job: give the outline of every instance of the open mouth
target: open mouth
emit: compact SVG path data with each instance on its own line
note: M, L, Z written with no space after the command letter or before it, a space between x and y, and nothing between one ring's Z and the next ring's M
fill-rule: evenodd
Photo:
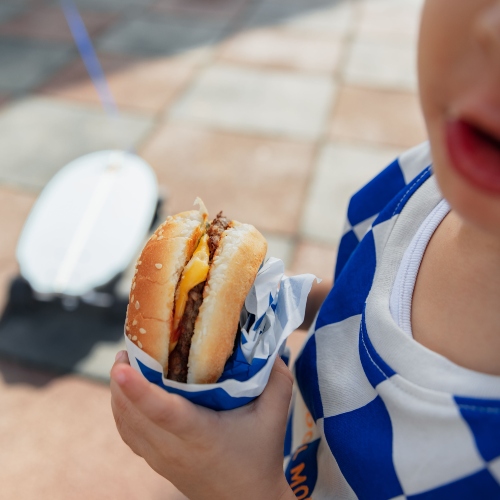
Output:
M446 128L446 142L449 156L452 164L463 177L478 188L494 193L500 193L500 138L470 123L460 119L447 121Z

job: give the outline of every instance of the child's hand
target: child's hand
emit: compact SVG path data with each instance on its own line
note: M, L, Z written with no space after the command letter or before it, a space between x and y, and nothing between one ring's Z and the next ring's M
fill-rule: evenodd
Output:
M246 406L232 411L216 412L193 404L180 396L171 394L147 381L128 364L127 353L123 351L117 355L117 360L111 371L112 408L118 430L125 443L157 472L169 480L191 500L204 499L296 499L285 480L282 467L284 438L287 414L292 388L292 376L280 358L276 361L266 389L259 398Z

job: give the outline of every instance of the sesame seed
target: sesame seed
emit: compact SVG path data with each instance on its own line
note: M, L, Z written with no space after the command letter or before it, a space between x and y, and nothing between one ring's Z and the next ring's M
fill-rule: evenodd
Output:
M132 326L136 326L138 322L136 322L138 321L134 319L132 323Z
M138 273L138 268L135 268L134 275Z
M134 290L136 286L135 280L132 284L132 290Z
M160 263L156 263L155 266L157 269L161 269L162 268L162 264Z
M163 239L163 237L162 235L158 236L157 240L158 239L159 240Z
M134 302L134 295L132 294L130 301L133 302Z
M130 329L128 325L126 325L126 331L130 331L128 330Z
M142 344L139 340L137 343L139 348L142 348Z
M156 240L157 239L157 235L155 234L153 234L151 238L151 240Z
M137 336L133 336L132 339L134 341L138 340L137 339Z
M142 263L143 262L139 260L137 264L137 265L141 265Z
M139 301L136 301L135 306L136 309L139 309L140 307Z
M146 332L147 331L143 328L140 328L139 331L141 334L145 334Z
M130 340L132 338L131 334L128 334L127 336Z

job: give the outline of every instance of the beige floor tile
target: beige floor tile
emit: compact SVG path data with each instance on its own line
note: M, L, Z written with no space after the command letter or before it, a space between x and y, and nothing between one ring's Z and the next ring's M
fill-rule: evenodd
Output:
M413 41L401 40L397 42L368 37L355 39L350 50L344 72L344 81L350 85L384 88L394 90L407 90L416 91L417 87L416 60L416 46Z
M1 497L7 499L31 500L35 498L57 500L115 500L135 500L139 498L155 500L177 500L186 499L173 486L154 472L122 442L116 430L110 407L109 388L74 377L53 378L41 372L24 369L10 362L0 361L0 445L0 471Z
M317 33L345 35L350 31L354 16L354 2L347 0L335 0L331 2L324 3L324 8L313 9L292 17L283 23L285 28L298 31L309 31Z
M326 145L318 161L312 182L309 187L308 195L301 221L301 235L316 242L321 242L331 244L338 244L343 230L349 200L354 193L375 176L398 156L402 149L386 147L350 144L337 142Z
M6 35L33 39L37 39L72 42L73 38L62 10L59 6L41 6L27 11L22 15L15 17L1 26L0 31L0 35ZM82 12L81 15L87 30L91 36L97 35L109 26L117 17L115 14L110 14L90 12Z
M278 232L283 235L292 234L296 231L307 179L309 175L314 149L309 143L286 140L274 140L206 130L205 129L171 124L161 127L140 153L156 170L160 183L170 192L169 213L176 213L190 208L196 196L201 196L213 214L222 209L232 218L253 224L263 231Z
M291 266L287 271L287 275L293 275L305 273L311 273L321 280L319 283L315 281L312 286L307 301L306 310L303 324L299 327L303 330L308 330L313 322L320 308L329 292L332 287L337 248L333 245L317 244L307 240L303 240L297 244L293 261Z
M334 245L319 244L305 240L299 243L296 248L295 254L291 268L295 274L312 273L322 280L327 282L331 282L334 274L334 268L336 260L337 247Z
M270 27L274 26L295 32L330 35L344 36L350 31L354 17L354 2L350 0L334 0L330 1L320 0L272 0L261 2L249 18L245 26L250 27Z
M203 54L199 51L185 57L171 58L161 57L146 59L141 59L120 55L100 54L99 59L108 82L110 90L119 108L155 113L163 109L174 100L190 79L196 67L203 59ZM59 97L100 104L99 96L82 62L78 61L60 72L42 89L42 93L49 94Z
M280 69L287 69L320 73L332 73L337 67L342 45L338 39L313 36L279 30L264 29L240 33L223 45L220 56L223 61Z
M362 0L360 3L360 17L357 29L357 34L363 37L373 37L391 40L395 43L401 39L416 43L418 34L421 10L423 1L419 0Z
M292 238L275 234L264 233L268 245L267 254L268 257L274 257L280 259L284 262L286 268L288 268L292 262L292 258L294 251L295 244Z
M225 130L274 135L304 139L315 139L321 135L336 88L331 78L325 75L317 75L279 70L246 68L232 64L220 63L213 65L201 74L194 84L172 108L169 116L175 120L218 127Z
M291 270L292 274L312 273L322 280L320 283L314 282L307 303L305 320L302 328L308 328L314 320L319 309L332 286L337 250L336 245L318 244L307 240L303 240L297 244Z
M400 147L410 147L424 141L426 137L425 124L422 115L417 95L413 93L349 87L343 87L339 91L330 130L332 139L341 139L363 141Z

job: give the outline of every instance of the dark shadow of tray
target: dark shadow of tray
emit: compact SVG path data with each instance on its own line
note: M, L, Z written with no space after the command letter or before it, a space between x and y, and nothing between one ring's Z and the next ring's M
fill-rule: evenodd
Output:
M124 348L123 334L126 306L126 301L122 299L116 302L112 307L106 308L90 305L80 301L74 310L66 310L59 299L47 302L36 301L18 278L12 283L8 302L0 320L0 356L40 368L46 368L59 373L77 373L100 380L110 380L108 375L117 351Z

